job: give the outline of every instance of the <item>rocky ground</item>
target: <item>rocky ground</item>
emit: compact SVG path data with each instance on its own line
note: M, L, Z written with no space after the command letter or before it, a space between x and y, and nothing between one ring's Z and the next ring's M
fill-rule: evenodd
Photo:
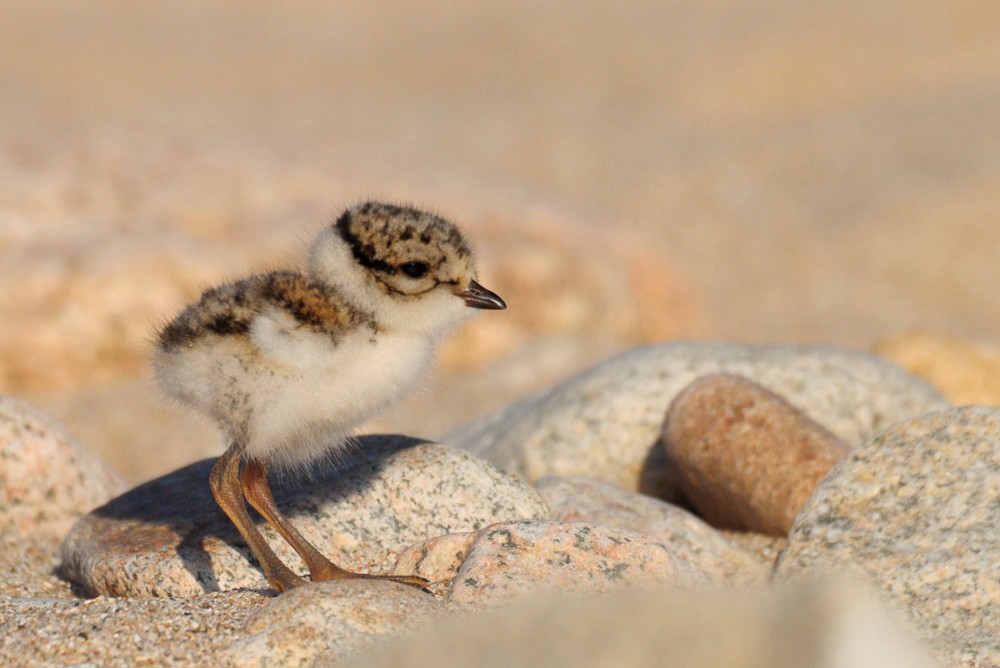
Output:
M996 414L1000 399L1000 303L996 299L1000 168L1000 13L992 0L667 3L641 0L583 9L576 3L295 4L108 2L91 8L46 0L17 0L0 15L0 665L140 665L392 663L583 663L723 665L917 665L928 655L946 665L996 665L998 658ZM462 223L478 252L483 281L511 304L501 318L479 318L448 341L427 387L365 428L365 449L338 471L318 471L306 486L285 480L280 495L305 533L346 566L418 573L438 583L425 593L384 582L322 583L276 598L207 494L204 471L222 444L213 427L166 404L148 379L148 351L153 329L213 282L265 268L296 265L311 234L345 206L367 196L413 201Z
M105 665L220 662L224 665L428 665L464 665L500 655L517 664L600 665L599 656L629 666L671 659L698 666L825 665L833 666L994 665L1000 660L1000 526L1000 410L984 407L953 408L931 385L881 358L837 349L685 343L638 348L444 436L445 445L399 436L362 436L339 468L283 482L276 497L307 538L341 565L356 571L420 575L433 583L424 591L393 582L356 580L310 584L281 595L270 589L244 544L212 499L206 483L212 460L198 462L121 493L122 483L101 461L30 405L7 398L0 405L5 570L0 611L6 632L0 656L6 666L90 662ZM303 565L273 531L263 530L281 558L302 571ZM98 498L108 502L83 515Z

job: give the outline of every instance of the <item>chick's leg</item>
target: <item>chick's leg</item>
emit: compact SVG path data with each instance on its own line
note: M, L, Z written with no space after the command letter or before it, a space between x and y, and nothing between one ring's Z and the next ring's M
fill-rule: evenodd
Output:
M267 480L268 464L251 460L245 466L240 480L245 498L285 539L303 559L309 569L313 581L323 581L352 578L386 579L418 587L425 587L429 581L417 576L376 575L356 573L342 569L324 556L310 543L304 538L292 524L278 509L273 499Z
M242 449L234 442L214 465L210 475L210 484L215 500L230 519L244 538L261 567L269 583L280 593L306 583L303 579L290 570L274 553L254 524L247 511L239 480L239 470Z

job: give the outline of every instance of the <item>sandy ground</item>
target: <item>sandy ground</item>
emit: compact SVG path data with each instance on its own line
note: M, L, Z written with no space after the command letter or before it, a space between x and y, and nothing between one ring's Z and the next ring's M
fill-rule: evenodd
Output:
M866 348L885 336L908 330L940 331L987 343L1000 339L1000 300L996 300L1000 216L1000 6L992 0L872 0L573 3L282 3L109 2L90 6L33 0L3 4L0 24L0 391L29 398L51 411L134 480L161 472L219 444L208 426L163 415L143 376L142 349L154 326L211 282L288 258L329 215L360 197L373 195L430 205L466 223L487 256L505 238L533 227L563 230L552 245L572 268L629 266L638 253L678 283L663 311L684 307L682 321L594 335L586 318L553 334L538 320L500 351L531 367L525 359L550 360L538 376L506 388L504 400L609 352L653 338L693 336L760 342L824 342ZM464 394L435 386L384 424L425 435L475 411L475 406L449 410ZM642 320L659 318L656 298L665 275L647 272L647 279L624 288ZM614 281L604 273L593 285L560 268L587 298ZM617 264L604 261L609 237L625 247ZM187 450L178 442L211 443Z

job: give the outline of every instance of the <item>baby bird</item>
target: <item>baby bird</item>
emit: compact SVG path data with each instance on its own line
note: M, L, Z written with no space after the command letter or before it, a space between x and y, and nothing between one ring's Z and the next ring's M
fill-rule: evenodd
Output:
M428 583L417 576L375 576L345 571L324 557L277 509L267 482L268 467L299 468L343 447L350 430L408 391L428 368L438 341L477 309L506 309L503 299L478 283L471 249L459 230L446 219L416 209L368 201L347 210L312 243L305 272L279 271L252 276L208 290L159 331L154 363L157 378L168 394L215 419L228 438L229 446L211 470L210 483L215 498L246 541L272 587L282 592L306 582L275 555L249 516L244 500L259 512L302 557L314 581L361 577L381 577L421 587Z

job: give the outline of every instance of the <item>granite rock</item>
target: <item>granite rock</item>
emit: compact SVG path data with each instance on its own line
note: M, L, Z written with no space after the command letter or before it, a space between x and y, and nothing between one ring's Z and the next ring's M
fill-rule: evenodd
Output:
M367 436L356 438L356 446L340 470L319 471L292 484L275 485L275 499L307 539L338 564L353 571L378 572L389 569L398 552L428 536L479 529L499 521L548 517L548 508L533 489L467 453L401 436ZM63 546L63 572L90 592L129 596L185 596L244 587L259 588L268 585L238 533L213 500L206 480L214 461L204 460L135 488L78 521ZM262 530L280 558L299 572L305 571L295 552L267 525Z
M189 598L98 598L67 600L44 597L0 598L0 625L3 635L0 645L0 666L26 668L60 666L106 666L114 668L136 666L195 666L216 665L220 653L245 634L243 628L253 612L269 599L259 593L244 591L215 593Z
M677 583L683 575L676 559L664 545L649 535L625 529L616 529L580 522L517 521L496 524L479 532L452 585L449 595L450 603L478 606L495 605L539 590L576 591L603 591L621 586L655 582Z
M779 536L786 535L799 511L820 480L848 451L847 445L779 396L748 379L727 374L713 374L694 381L676 397L668 411L663 425L662 438L669 466L675 471L677 483L685 497L703 518L715 527L750 531Z
M720 343L678 342L635 349L606 361L542 393L450 431L441 440L479 455L505 470L533 481L545 475L584 475L604 479L628 489L636 489L671 501L680 497L664 455L655 446L667 407L682 389L701 376L721 372L742 375L780 395L849 445L860 443L893 424L925 412L947 408L949 403L929 385L882 359L862 353L823 347L759 346Z
M14 398L0 396L0 512L0 532L61 539L80 516L124 490L125 484L102 459L83 446L43 413L29 404Z
M582 522L645 533L662 542L679 561L687 564L692 581L718 585L762 581L768 577L769 569L762 561L730 543L722 534L688 511L657 499L623 489L607 482L592 478L548 476L539 480L536 487L547 503L555 519L564 522Z
M492 668L511 666L551 666L555 668L576 668L580 666L618 666L626 668L667 665L689 668L794 668L930 668L934 665L923 648L890 617L876 599L852 583L836 579L777 587L738 589L637 588L594 596L538 596L470 616L443 620L417 637L390 642L354 659L351 665L367 668L433 666L445 668L476 665Z
M777 576L786 579L826 568L849 568L875 584L908 618L922 634L939 646L946 663L965 665L1000 665L1000 506L1000 409L978 407L957 409L917 418L896 426L852 452L824 479L797 519L778 565Z
M433 583L444 582L453 579L457 574L469 552L477 535L475 532L461 532L434 537L407 548L400 554L391 573L401 575L414 574L422 577Z
M233 643L220 657L223 665L245 668L273 666L303 667L342 661L352 653L368 649L379 637L404 635L430 623L435 617L444 613L446 607L432 596L412 587L387 581L344 580L316 583L295 589L272 600L253 614L244 630L250 635Z

